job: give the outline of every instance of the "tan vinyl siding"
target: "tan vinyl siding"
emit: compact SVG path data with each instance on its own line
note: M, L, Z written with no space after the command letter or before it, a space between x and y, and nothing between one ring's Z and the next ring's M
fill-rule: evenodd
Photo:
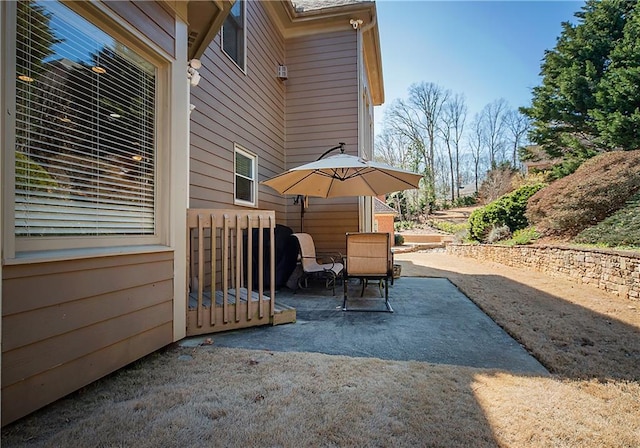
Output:
M287 169L315 160L325 151L341 142L345 142L347 153L356 154L358 145L358 108L357 33L351 29L340 32L287 39L287 60L288 74L286 98ZM345 233L359 231L357 198L335 198L329 199L309 198L309 207L304 212L304 232L312 234L318 252L345 252L346 244ZM300 207L292 204L289 199L287 211L287 224L296 231L300 231Z
M2 324L2 423L6 424L160 348L172 342L173 327L173 251L165 251L158 253L141 254L19 265L5 265L3 269Z
M201 57L203 66L200 72L202 79L199 86L191 89L191 103L197 107L191 114L190 182L190 208L234 208L233 182L234 178L234 142L258 157L258 181L262 181L282 171L284 167L284 154L285 138L284 134L285 86L277 77L277 66L283 63L285 58L284 40L277 28L270 20L261 2L247 2L247 54L246 73L240 70L221 50L219 34ZM258 208L275 210L278 222L283 220L285 211L284 198L269 188L259 184Z
M165 51L171 56L175 56L175 20L167 10L157 1L144 1L102 0L106 6L128 22L139 31Z

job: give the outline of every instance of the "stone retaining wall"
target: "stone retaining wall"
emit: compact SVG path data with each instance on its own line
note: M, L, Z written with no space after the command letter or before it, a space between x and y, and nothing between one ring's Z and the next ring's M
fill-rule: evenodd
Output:
M635 301L640 301L640 253L627 251L600 250L594 249L581 249L551 246L521 246L511 247L492 245L449 244L445 249L448 254L492 261L511 266L532 269L556 277L566 278L581 283L592 285L604 290Z

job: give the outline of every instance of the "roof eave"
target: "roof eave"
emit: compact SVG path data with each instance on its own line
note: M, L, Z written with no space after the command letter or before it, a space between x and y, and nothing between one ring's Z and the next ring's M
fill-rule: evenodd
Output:
M187 2L188 40L188 59L200 58L205 51L216 36L220 30L235 0L193 0ZM186 3L178 1L176 3Z

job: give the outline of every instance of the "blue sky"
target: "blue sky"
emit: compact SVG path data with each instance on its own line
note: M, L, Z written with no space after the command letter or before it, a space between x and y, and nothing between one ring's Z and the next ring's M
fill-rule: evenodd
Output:
M385 93L385 105L375 108L376 132L380 132L384 108L397 98L406 98L409 85L419 82L432 82L455 93L464 94L467 100L469 120L487 104L502 97L514 108L530 104L532 87L540 84L540 65L545 50L554 48L563 21L577 22L573 15L584 5L584 1L528 1L510 0L498 1L422 0L418 1L376 0L380 35Z

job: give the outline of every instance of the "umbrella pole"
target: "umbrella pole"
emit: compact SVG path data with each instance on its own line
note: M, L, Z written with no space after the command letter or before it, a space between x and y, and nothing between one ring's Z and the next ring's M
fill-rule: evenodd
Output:
M304 196L298 196L298 199L300 203L300 232L303 233L304 231L303 224L305 209Z

